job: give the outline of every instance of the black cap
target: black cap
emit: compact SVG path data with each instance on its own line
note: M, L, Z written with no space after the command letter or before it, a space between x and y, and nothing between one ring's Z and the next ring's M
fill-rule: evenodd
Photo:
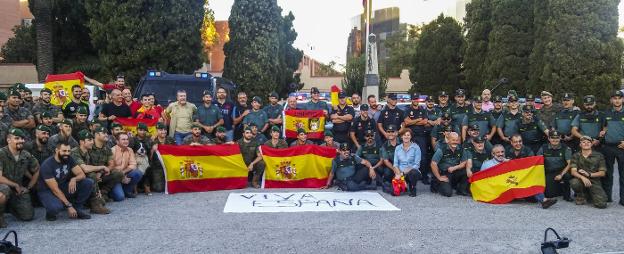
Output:
M471 125L468 127L468 130L480 130L479 125L475 124Z
M260 104L262 104L262 99L258 96L254 96L252 100L252 101L256 102Z
M560 138L561 136L559 132L555 130L554 130L550 132L549 133L548 137L551 138Z
M341 143L339 147L340 150L344 151L348 151L350 148L348 143L346 142L342 143Z
M426 101L434 102L435 100L436 99L432 96L430 95L426 97Z
M341 99L343 99L347 97L347 96L346 92L342 91L341 90L338 94L338 98Z
M369 109L369 108L368 104L362 104L360 107L360 111L368 111Z
M453 132L453 130L451 126L449 124L448 126L444 126L443 131L444 132Z
M525 112L530 112L532 113L534 108L530 105L526 104L522 106L522 111Z
M563 98L563 100L572 100L574 97L572 93L564 93Z
M439 96L438 94L439 97L446 96L448 97L449 96L447 92L445 91L440 91Z
M304 135L306 133L305 130L306 129L300 128L297 130L297 133L298 135L303 133Z
M397 131L397 127L395 125L391 124L387 126L386 131L387 132L393 131Z
M395 100L397 100L397 95L393 93L389 94L388 95L388 99Z
M311 93L319 93L319 89L316 87L312 87L311 89Z
M502 97L499 95L497 95L495 96L493 101L496 102L502 102Z
M518 97L514 95L509 95L508 97L508 101L510 102L514 101L514 102L518 101Z
M272 91L269 95L269 99L271 97L279 98L279 97L278 93L273 91L273 93Z
M446 112L442 114L441 117L443 119L449 119L449 120L451 119L451 115L447 112Z
M367 131L366 129L365 136L369 136L370 135L375 136L375 131L371 129L368 129Z
M411 100L416 100L420 99L420 93L416 92L411 95Z
M457 89L455 93L456 96L465 96L465 90L460 88L461 89Z
M532 94L527 94L526 96L526 100L529 101L533 101L535 100L535 96Z
M473 97L473 101L476 102L481 103L482 101L482 97L479 95L477 95Z
M248 125L250 127L258 127L256 123L254 122L249 122Z
M587 95L583 97L583 103L586 104L591 104L595 103L595 96L591 95Z
M480 136L478 136L474 138L473 139L474 142L479 143L483 143L485 142L485 138L484 137L479 135Z
M620 91L622 90L617 90L616 92L615 90L611 96L612 97L624 97L624 92Z

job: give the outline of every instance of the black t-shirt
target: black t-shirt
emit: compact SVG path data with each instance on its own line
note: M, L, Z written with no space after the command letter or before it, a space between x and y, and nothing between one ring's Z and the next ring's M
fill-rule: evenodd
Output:
M51 156L42 163L40 167L40 174L37 185L38 190L47 190L50 188L46 185L45 180L54 178L57 182L60 185L70 180L73 175L72 168L76 166L75 162L71 156L66 164L61 163L56 161L55 157Z
M353 107L347 105L343 108L340 108L339 106L332 110L331 114L336 114L339 116L344 116L348 114L350 114L354 119L355 115L355 112L353 108ZM333 131L342 132L348 132L352 121L348 121L350 122L338 123L334 124L333 127Z
M101 113L108 117L113 115L117 117L131 117L131 112L130 108L127 104L123 103L119 106L118 106L113 103L108 103L103 106Z

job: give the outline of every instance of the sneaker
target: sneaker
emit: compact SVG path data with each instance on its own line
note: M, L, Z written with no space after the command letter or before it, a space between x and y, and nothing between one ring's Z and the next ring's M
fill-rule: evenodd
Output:
M575 204L578 205L584 205L586 202L585 198L581 197L576 197L575 200Z
M76 209L77 214L77 218L80 219L91 219L91 215L89 215L89 214L85 212L80 209Z
M548 199L544 201L541 204L541 205L543 209L547 209L556 203L557 203L557 199Z
M57 220L57 216L55 215L46 213L46 220L49 221L55 221Z

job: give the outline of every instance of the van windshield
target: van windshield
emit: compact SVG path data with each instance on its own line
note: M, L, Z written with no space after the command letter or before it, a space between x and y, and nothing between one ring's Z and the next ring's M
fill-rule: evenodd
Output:
M187 101L188 101L197 105L201 103L204 90L208 90L212 92L212 88L210 82L189 80L180 81L164 80L150 80L144 83L142 89L142 93L154 93L158 103L164 106L176 101L176 92L179 90L184 90L187 94Z

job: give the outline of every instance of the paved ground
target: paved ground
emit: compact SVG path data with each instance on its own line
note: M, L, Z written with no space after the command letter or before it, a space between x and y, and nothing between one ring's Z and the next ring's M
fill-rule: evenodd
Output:
M545 228L552 227L573 240L569 248L560 253L587 253L624 251L624 207L612 202L604 211L587 206L579 206L563 201L548 210L539 209L535 204L520 202L504 205L491 205L478 203L464 197L447 198L431 194L421 185L420 194L417 198L382 195L399 208L401 212L332 212L249 214L224 214L223 210L229 191L168 195L140 196L135 199L109 205L113 213L106 216L97 216L87 221L68 220L64 214L57 222L45 222L43 209L37 209L35 222L16 222L11 215L6 215L11 228L17 230L24 253L284 253L538 253ZM240 192L256 191L247 189Z

